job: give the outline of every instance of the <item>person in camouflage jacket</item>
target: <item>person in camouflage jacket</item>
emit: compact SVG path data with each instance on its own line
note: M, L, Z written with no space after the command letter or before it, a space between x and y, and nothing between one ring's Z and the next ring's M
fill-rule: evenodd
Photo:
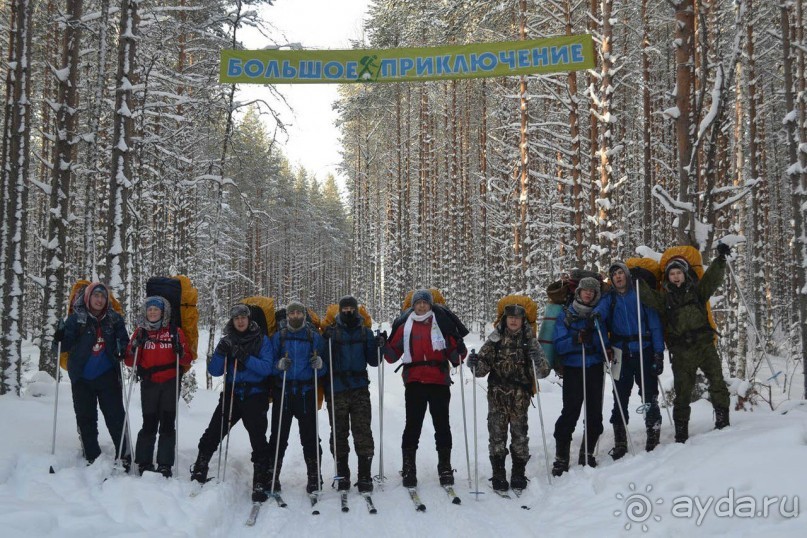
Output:
M640 282L641 301L661 313L667 344L670 351L675 393L673 416L676 442L683 443L688 439L688 427L692 389L695 383L697 369L701 369L709 382L709 391L716 418L715 427L719 429L729 426L729 395L723 375L721 363L714 341L715 333L709 322L706 306L707 302L723 281L726 265L726 257L730 252L730 247L720 242L717 249L719 254L700 279L694 277L687 262L682 258L674 258L666 264L662 291L651 290L644 282Z
M534 377L543 378L548 374L548 367L533 331L527 322L525 308L517 304L510 304L505 307L500 323L490 335L477 356L470 356L466 363L476 377L488 376L488 415L489 451L492 468L492 485L495 491L506 491L511 486L519 491L527 486L525 467L529 458L528 417L527 413L533 392ZM511 437L510 452L512 456L511 479L509 485L506 478L505 461L508 451L506 447L509 426Z

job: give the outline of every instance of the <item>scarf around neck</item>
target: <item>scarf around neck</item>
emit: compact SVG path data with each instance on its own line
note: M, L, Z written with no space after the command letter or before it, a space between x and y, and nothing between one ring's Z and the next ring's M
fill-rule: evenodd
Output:
M404 326L403 342L404 344L404 353L401 360L405 364L410 363L414 360L411 354L410 343L412 329L414 321L422 322L431 319L431 328L430 332L432 349L436 351L446 349L446 344L445 339L433 315L433 311L430 311L422 315L418 315L413 312L407 319Z

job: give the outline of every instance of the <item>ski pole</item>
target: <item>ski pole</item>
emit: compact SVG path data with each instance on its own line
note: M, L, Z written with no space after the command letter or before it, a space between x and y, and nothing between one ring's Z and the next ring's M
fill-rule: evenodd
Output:
M180 365L180 358L179 353L176 353L176 395L175 403L176 401L175 414L175 452L174 477L178 477L180 468L179 463L178 447L179 433L179 409L180 387L180 377L179 373Z
M379 469L378 474L375 478L375 481L382 485L385 480L383 469L383 449L384 445L383 438L383 418L384 414L383 409L384 379L384 364L381 355L381 349L379 346L377 349L378 375L378 388L379 410ZM380 331L377 328L376 333L377 337Z
M222 483L226 478L226 469L228 456L229 442L231 437L229 433L232 427L232 417L234 401L234 397L236 382L238 360L234 359L233 364L233 372L232 387L230 393L229 409L227 427L227 439L225 444L224 457L224 466L222 472ZM225 387L226 385L226 378L227 372L225 369Z
M320 449L318 411L317 407L318 401L318 381L317 370L312 368L313 374L314 396L314 403L315 429L317 440L316 460L317 466L317 471L318 475L321 474ZM321 485L321 479L318 479L317 495L322 492ZM316 350L312 353L316 356ZM334 445L334 452L336 448Z
M772 376L778 387L784 389L781 385L778 378L780 372L775 372L769 356L767 352L767 338L763 339L761 334L758 329L752 316L750 315L751 311L748 306L746 299L739 282L734 272L733 267L728 258L726 258L726 263L729 270L730 274L734 281L739 296L746 310L749 314L747 320L749 325L753 328L756 339L761 348L764 356L771 372Z
M644 369L643 348L642 329L641 310L640 295L639 280L637 277L636 281L637 313L638 335L640 365L641 387L641 399L642 403L640 407L637 411L640 414L645 414L649 406L645 399L645 380Z
M585 468L588 464L588 428L587 405L586 369L586 361L585 344L581 342L582 356L582 372L583 394L583 407L584 429L584 450L583 465Z
M334 480L339 480L344 477L338 476L337 461L336 431L335 418L336 409L335 408L335 398L333 374L332 343L331 337L328 340L330 386L331 400L330 404L333 454L333 474Z
M270 496L274 497L275 489L275 485L278 481L277 476L277 472L278 460L282 426L283 421L284 405L285 391L287 371L284 369L282 381L280 406L278 414L277 428L275 434L277 434L272 476L272 482L270 492ZM273 409L273 417L274 415L274 407Z
M666 405L668 401L667 399L666 392L663 387L663 385L660 378L657 377L657 379L658 385L665 403L665 408L667 412L669 421L672 426L674 424L673 421L670 411L669 406L670 405Z
M467 471L468 473L468 481L469 489L472 489L472 482L470 462L470 456L468 438L465 401L463 367L462 358L460 358L459 369L461 394L462 406L464 438L465 446Z
M476 367L470 369L472 374L472 390L473 412L473 427L474 449L474 490L473 492L477 501L478 501L480 492L478 486L479 482L478 467L478 446L477 423L476 386ZM475 349L471 349L471 356L476 356Z
M139 355L140 348L138 346L135 350L132 369L133 374L131 377L125 402L124 422L121 434L120 442L117 453L116 464L123 458L125 451L124 440L128 441L126 434L129 428L129 414L132 390L137 380L136 375L133 375L136 371ZM121 381L123 385L123 378L121 373ZM121 369L123 368L121 362Z
M628 441L628 445L631 455L635 455L635 452L631 435L627 426L627 423L614 378L612 373L606 356L604 363L607 371L611 380L613 393L615 397L622 421L625 428L626 434ZM606 347L604 343L604 339L597 320L596 318L594 321L596 329L598 333L603 353L607 353L605 351Z
M533 361L533 373L536 393L535 391L541 429L545 459L548 481L550 485L552 484L549 457L546 439L542 409L540 394L540 389L538 381L537 371L535 363Z
M57 417L59 393L60 375L60 369L61 341L59 341L57 345L56 364L56 385L55 400L53 418L52 448L51 454L55 456L56 439ZM53 472L53 468L51 466L51 472Z
M217 477L222 476L221 469L222 471L222 458L223 454L221 448L221 443L224 437L225 412L226 400L226 377L228 358L226 353L224 356L224 363L225 381L222 385L221 402L221 411L220 434L218 444L218 454ZM220 483L221 481L217 479L217 483Z

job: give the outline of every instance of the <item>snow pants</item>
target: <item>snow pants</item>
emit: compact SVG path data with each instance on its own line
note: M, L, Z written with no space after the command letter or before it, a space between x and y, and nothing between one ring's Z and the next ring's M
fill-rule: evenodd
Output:
M582 367L571 367L565 366L564 371L562 397L563 406L560 417L556 420L554 435L557 442L570 442L581 412L584 400L583 371ZM586 368L585 377L586 422L584 426L588 433L589 443L593 445L592 440L596 441L603 431L603 421L602 408L603 398L604 368L602 362ZM594 448L590 445L589 450Z
M280 469L288 444L292 419L297 418L299 433L305 461L316 460L318 451L321 455L320 441L316 429L317 396L312 386L308 387L298 386L291 390L287 382L282 410L280 404L280 390L274 390L274 404L272 408L271 435L269 443L272 451L271 455L273 459L276 445L279 438L278 467Z
M271 451L266 439L266 433L268 425L267 413L269 405L269 395L266 391L255 392L242 399L236 394L233 402L231 422L229 418L230 408L230 393L231 385L227 384L207 427L200 440L198 446L199 452L203 454L212 455L219 446L220 442L228 433L230 428L242 420L249 437L252 449L251 461L255 463L264 463L269 461ZM222 429L222 416L223 418L223 432Z
M673 417L674 421L688 422L690 417L690 407L692 391L695 385L697 369L700 368L709 382L709 393L713 407L727 409L730 404L730 398L723 374L720 360L714 345L710 342L708 343L686 348L671 346L671 360L674 379L675 398L673 408Z
M638 386L640 397L642 393L642 370L640 366L640 357L638 352L631 353L623 352L619 379L614 381L618 398L614 397L614 402L610 419L610 424L622 424L622 418L617 401L621 403L626 423L629 423L630 413L628 407L630 396L634 383ZM662 420L658 400L658 379L651 369L653 361L653 349L649 346L643 349L644 369L645 403L650 404L645 414L645 424L648 428L661 425Z
M176 390L176 378L160 383L155 383L145 379L141 383L141 398L143 425L137 437L135 452L135 462L139 464L148 464L153 463L154 447L159 432L159 441L157 447L157 465L174 466L174 461L176 437L175 425L178 397Z
M513 387L508 390L494 386L489 383L487 396L488 400L488 415L487 420L489 436L489 454L491 458L498 457L504 458L508 453L506 446L508 434L508 428L511 438L510 451L514 459L525 461L529 459L528 413L531 395L528 390Z
M102 453L98 441L98 408L100 407L108 430L112 438L116 451L116 455L126 456L130 454L129 440L125 439L122 455L120 444L124 426L125 413L119 373L117 367L108 371L97 378L90 380L81 378L72 383L72 393L74 409L85 457L91 463Z
M406 415L405 426L402 438L402 449L418 449L419 441L427 407L430 413L435 431L434 437L437 450L452 448L452 438L449 419L450 388L448 385L426 384L415 382L405 384L405 405Z

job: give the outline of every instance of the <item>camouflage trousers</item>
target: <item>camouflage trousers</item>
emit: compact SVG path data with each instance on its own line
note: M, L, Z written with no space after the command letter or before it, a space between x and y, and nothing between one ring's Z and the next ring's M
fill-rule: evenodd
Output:
M335 416L334 424L334 409L332 409L330 395L326 396L330 422L335 431L336 447L336 457L346 457L350 452L348 437L352 430L355 450L358 456L372 457L374 453L374 442L371 429L371 410L370 395L368 387L350 389L336 393L334 398ZM332 431L330 442L332 455L334 451L333 443L334 435Z
M691 411L690 406L697 371L700 367L709 382L709 395L714 408L728 408L730 404L730 399L728 391L723 375L721 363L715 347L712 342L683 349L673 348L671 360L674 382L675 395L673 411L673 420L678 421L689 421Z
M511 438L510 451L513 457L526 461L529 457L528 416L527 412L530 404L531 396L527 390L520 388L512 388L504 389L500 387L488 386L488 415L489 449L490 457L505 457L508 453L506 446L508 434L508 427Z

